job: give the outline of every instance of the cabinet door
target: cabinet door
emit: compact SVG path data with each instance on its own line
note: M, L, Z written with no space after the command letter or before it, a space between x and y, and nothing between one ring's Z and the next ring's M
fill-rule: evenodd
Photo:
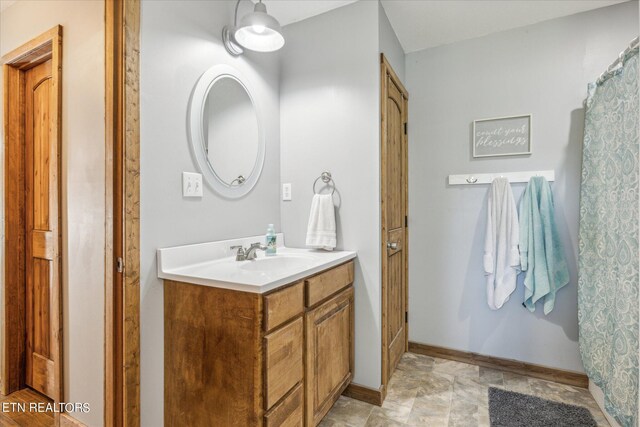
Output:
M354 320L353 287L350 287L305 315L306 334L306 363L305 392L307 426L315 427L326 414L352 379L354 360Z

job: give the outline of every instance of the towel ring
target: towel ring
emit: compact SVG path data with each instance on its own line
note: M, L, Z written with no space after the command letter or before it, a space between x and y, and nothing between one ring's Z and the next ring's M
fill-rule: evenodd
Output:
M314 194L321 194L316 192L315 187L318 180L322 180L323 183L327 184L331 183L332 190L330 194L333 195L335 192L335 183L332 178L332 176L330 172L325 171L318 177L315 180L312 187L312 190Z

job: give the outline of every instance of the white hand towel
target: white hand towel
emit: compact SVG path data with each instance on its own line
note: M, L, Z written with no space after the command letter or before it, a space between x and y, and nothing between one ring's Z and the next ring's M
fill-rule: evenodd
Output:
M517 211L510 185L506 178L495 178L492 183L488 198L487 227L486 231L484 255L483 261L486 279L488 305L493 310L499 309L508 300L510 295L516 288L516 280L520 264L518 245L519 241L519 228Z
M322 249L330 251L336 247L336 231L335 210L333 202L333 196L330 194L315 194L312 201L306 239L306 245L313 248Z

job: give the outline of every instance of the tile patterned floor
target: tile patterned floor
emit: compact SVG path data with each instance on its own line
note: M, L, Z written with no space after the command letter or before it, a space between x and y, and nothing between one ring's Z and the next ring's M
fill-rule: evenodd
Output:
M387 396L382 408L342 396L320 424L321 427L363 427L426 426L489 427L488 402L488 387L498 387L517 392L529 394L556 401L586 407L590 410L599 426L609 426L604 416L587 390L566 385L457 362L409 353L405 353L389 384Z

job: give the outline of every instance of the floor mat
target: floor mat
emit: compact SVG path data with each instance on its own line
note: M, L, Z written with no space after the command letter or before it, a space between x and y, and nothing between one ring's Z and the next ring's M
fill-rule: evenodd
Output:
M598 425L587 408L552 401L529 395L509 391L491 387L489 391L489 414L492 427L581 427L586 426L595 427Z

